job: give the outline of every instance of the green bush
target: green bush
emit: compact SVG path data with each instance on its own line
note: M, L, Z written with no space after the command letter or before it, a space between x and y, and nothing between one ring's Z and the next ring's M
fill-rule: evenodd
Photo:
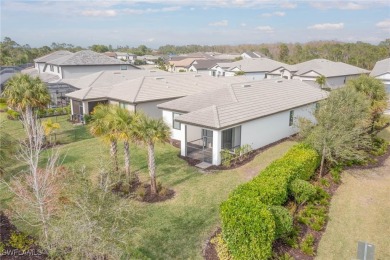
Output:
M8 110L7 111L7 118L11 120L15 120L19 119L20 113L14 110L10 109Z
M7 103L7 99L2 97L0 97L0 103Z
M315 196L316 192L316 188L313 185L306 181L298 179L296 179L290 183L289 189L295 200L300 204L308 201Z
M341 173L343 169L344 168L340 165L336 165L334 166L330 169L330 173L332 178L335 183L340 183L341 181Z
M292 216L286 208L281 206L271 206L270 210L274 217L275 225L275 239L279 238L286 237L293 231L293 218Z
M1 242L0 243L0 254L2 254L3 253L5 249L5 245Z
M33 243L33 240L29 238L26 234L13 232L10 237L9 241L8 242L9 246L18 249L23 252L29 249Z
M213 238L209 241L213 244L214 244L218 257L221 260L231 260L233 259L228 250L226 243L223 239L221 234L218 234Z
M385 139L377 137L374 137L372 140L372 149L370 152L371 154L376 156L380 156L386 153L388 148L388 143Z
M222 223L222 233L224 238L233 257L237 259L267 259L271 257L272 253L272 245L275 238L275 223L273 215L267 208L268 207L253 197L239 196L230 196L229 199L222 203L220 208L220 212Z
M322 230L325 225L327 218L327 207L322 205L317 205L312 204L305 206L305 208L301 211L300 211L297 218L298 222L302 223L317 231L318 231Z

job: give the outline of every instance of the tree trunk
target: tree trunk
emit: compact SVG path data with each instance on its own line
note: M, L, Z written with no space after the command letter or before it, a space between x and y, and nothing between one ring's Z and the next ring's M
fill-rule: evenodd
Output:
M152 143L148 143L148 164L151 181L151 193L153 194L157 194L157 189L155 171L155 161L154 148L154 144Z
M325 153L326 149L325 151L325 145L323 148L321 162L320 169L320 173L319 174L321 179L323 175L323 171L325 159Z
M111 142L110 151L110 155L113 161L114 165L115 172L116 171L118 171L118 166L117 149L117 142L116 140L112 140Z
M124 140L124 155L125 167L126 179L127 183L130 183L132 179L130 165L130 152L129 143L127 139L125 142Z

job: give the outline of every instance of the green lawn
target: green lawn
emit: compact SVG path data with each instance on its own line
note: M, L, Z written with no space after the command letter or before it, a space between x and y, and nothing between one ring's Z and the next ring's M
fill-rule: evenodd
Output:
M247 181L268 165L269 163L283 155L295 142L286 141L264 151L251 162L239 168L232 170L204 173L193 167L188 166L186 162L177 157L179 150L168 144L156 145L157 178L163 185L172 188L176 193L173 199L163 202L151 204L143 203L129 199L119 198L124 206L134 209L137 213L136 233L129 232L129 236L137 236L138 243L134 251L142 258L147 259L202 259L201 252L206 240L219 224L218 209L221 202L226 199L230 191L243 182ZM59 146L65 158L64 164L67 168L78 170L85 165L87 171L92 173L96 178L98 166L108 162L108 146L96 137ZM132 170L137 171L142 181L148 181L147 153L144 147L131 146ZM21 165L7 168L14 173L21 169ZM16 122L7 121L6 128L15 128ZM4 190L0 188L0 197L9 197ZM121 146L119 148L120 154L119 158L122 164L123 159ZM0 199L0 206L7 207L4 200L2 204Z

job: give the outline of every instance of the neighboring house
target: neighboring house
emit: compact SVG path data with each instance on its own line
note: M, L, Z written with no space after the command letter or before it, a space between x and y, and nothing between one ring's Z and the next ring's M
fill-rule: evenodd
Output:
M106 52L103 54L109 57L114 58L116 59L117 58L117 54L114 52Z
M146 55L142 56L138 56L137 59L143 61L147 64L152 65L156 64L157 61L160 57L161 59L161 56L149 55Z
M238 73L242 72L248 80L260 80L265 78L267 73L276 69L288 65L283 63L266 58L249 58L233 62L227 63L219 63L212 67L210 71L210 75L218 77L223 76L234 76Z
M214 57L214 59L225 60L235 60L235 59L240 57L240 54L236 54L234 53L232 54L216 54L212 57Z
M71 109L73 118L77 119L86 114L90 114L95 106L100 103L117 104L132 111L137 111L141 110L151 117L158 118L162 118L162 112L157 107L158 104L177 98L205 91L224 87L228 84L235 82L241 82L244 80L238 77L223 79L216 78L205 75L186 73L174 74L158 70L152 71L141 70L131 71L104 71L92 74L76 79L65 79L60 82L70 85L80 90L67 94L71 101Z
M327 97L328 93L298 80L262 80L231 84L227 87L196 94L157 105L163 112L163 119L172 129L172 138L181 141L181 155L216 165L221 164L221 149L233 150L244 145L250 145L252 149L257 149L297 133L295 122L297 117L313 118L312 113L316 107L317 102Z
M322 87L334 89L338 88L344 85L348 79L355 78L363 74L367 74L370 72L364 69L341 62L335 62L324 59L314 59L312 60L293 65L286 65L276 69L267 73L267 78L273 78L277 77L282 78L287 78L298 79L309 83L314 86L319 87L319 85L315 82L318 77L322 76L326 76L326 84Z
M170 60L169 62L168 71L171 72L188 72L191 65L194 61L197 61L204 60L204 58L183 58L185 59L175 60Z
M67 56L72 55L73 53L69 51L62 50L60 51L56 51L41 57L34 59L34 66L36 70L37 70L39 74L42 73L44 73L44 70L46 66L47 62L61 58Z
M129 60L129 54L124 52L115 52L116 56L116 58L120 60L127 61Z
M376 63L373 69L370 74L370 76L382 80L386 87L388 93L390 94L390 58L386 58L388 59L381 60L377 62Z
M263 58L266 56L259 53L253 52L245 52L240 55L243 59L259 58Z
M193 72L200 73L209 74L209 70L217 64L217 63L226 62L226 60L222 60L213 59L209 60L195 60L189 65L188 70L189 72Z

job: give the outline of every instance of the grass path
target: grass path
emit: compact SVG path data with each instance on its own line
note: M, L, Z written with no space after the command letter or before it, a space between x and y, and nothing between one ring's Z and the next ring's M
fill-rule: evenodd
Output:
M338 189L332 199L329 216L330 218L327 228L320 242L316 259L320 260L343 259L356 259L357 255L357 245L358 241L364 241L375 245L375 259L380 260L390 259L390 189L390 157L385 161L383 166L371 169L363 170L349 170L342 173L342 184ZM389 127L381 133L381 137L389 137L390 129Z

